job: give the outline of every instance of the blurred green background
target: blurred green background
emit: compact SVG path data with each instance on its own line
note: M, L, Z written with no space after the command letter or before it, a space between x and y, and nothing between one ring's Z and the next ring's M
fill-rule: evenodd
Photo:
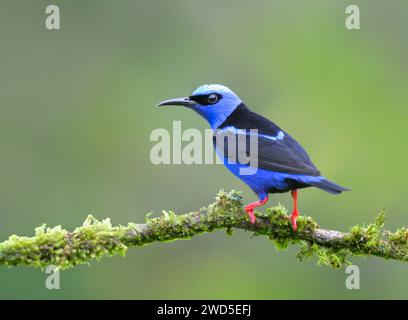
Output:
M407 139L408 25L406 1L243 1L90 0L86 1L42 1L2 0L0 6L0 239L6 239L10 234L33 235L33 228L44 222L51 226L60 224L68 230L80 225L90 212L99 218L110 217L114 224L143 221L145 212L160 214L162 209L184 212L208 205L220 188L244 190L245 202L256 199L253 193L221 165L153 165L150 161L150 132L156 128L172 128L172 120L181 120L183 128L207 129L207 124L193 112L181 108L157 109L153 106L160 100L189 94L202 83L222 83L235 90L249 106L276 122L301 142L317 165L328 178L353 190L337 197L315 189L300 191L300 212L313 216L321 226L344 230L357 223L371 222L382 207L386 209L388 229L408 225L406 206L408 163ZM115 257L61 272L61 290L46 290L44 283L47 275L40 270L16 268L0 270L0 298L99 298L103 299L184 298L351 298L408 298L408 264L374 258L351 260L360 267L361 290L346 290L345 271L316 266L314 261L298 262L295 247L279 253L270 241L237 231L232 238L221 232L200 236L193 239L129 250L126 258ZM361 31L347 31L344 25L346 4L358 4L361 11ZM45 28L45 9L48 4L57 4L61 11L61 31L50 31ZM271 204L281 203L291 208L290 195L271 196Z

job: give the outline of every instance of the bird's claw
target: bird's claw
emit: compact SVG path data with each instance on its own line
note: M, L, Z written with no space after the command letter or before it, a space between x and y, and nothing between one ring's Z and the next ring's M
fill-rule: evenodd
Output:
M254 214L254 209L257 207L264 205L268 200L268 196L265 196L264 198L252 203L251 203L244 207L244 211L247 213L250 219L251 224L254 224L256 220L256 218Z
M256 218L254 214L254 210L250 208L246 208L243 210L245 210L249 217L251 224L254 224L256 220Z
M295 209L292 213L291 217L291 221L293 230L294 231L296 232L297 228L297 218L299 214L300 213L296 210Z

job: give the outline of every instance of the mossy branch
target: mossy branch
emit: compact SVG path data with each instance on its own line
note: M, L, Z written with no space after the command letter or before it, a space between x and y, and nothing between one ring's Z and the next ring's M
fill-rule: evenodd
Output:
M367 226L354 226L346 233L320 228L312 218L300 216L298 220L298 230L294 233L284 207L280 206L266 209L263 213L257 211L255 224L251 224L243 211L240 192L233 191L228 193L221 191L217 196L215 202L198 211L180 215L164 211L162 216L154 218L146 217L146 222L142 224L129 223L125 226L112 226L109 219L99 221L89 215L82 226L70 232L59 227L49 228L43 225L35 229L35 236L31 237L12 236L0 244L0 264L6 266L26 266L43 268L53 264L63 269L80 264L88 263L93 259L99 259L106 255L111 256L119 254L123 256L129 247L145 245L154 242L164 242L190 238L199 234L224 228L231 235L234 228L246 230L257 236L265 236L274 241L278 248L285 248L290 244L300 244L298 256L301 260L306 257L318 257L318 263L338 268L347 263L347 257L352 255L363 256L374 256L408 262L408 229L402 228L393 233L383 230L384 218L383 212L378 215L374 223Z

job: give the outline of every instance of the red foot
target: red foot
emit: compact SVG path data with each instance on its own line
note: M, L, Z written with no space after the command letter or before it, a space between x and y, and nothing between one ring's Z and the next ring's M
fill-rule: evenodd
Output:
M297 218L299 214L299 212L297 206L297 198L298 194L297 189L295 189L291 191L292 197L293 198L294 208L292 213L291 216L292 227L295 232L297 229Z
M268 200L268 196L267 195L264 199L251 203L244 207L244 211L246 211L250 219L250 221L253 225L254 224L256 219L254 214L254 210L256 207L264 205Z
M299 214L298 210L294 210L292 213L291 217L292 227L295 232L297 229L297 218Z

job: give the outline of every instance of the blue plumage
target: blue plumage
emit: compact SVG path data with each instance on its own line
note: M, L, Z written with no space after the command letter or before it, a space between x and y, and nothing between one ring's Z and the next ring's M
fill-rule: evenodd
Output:
M297 189L313 186L334 194L338 194L347 190L323 177L314 165L306 152L297 141L271 121L249 110L239 97L227 87L220 85L204 85L195 90L191 96L163 101L158 105L181 105L192 109L206 119L214 131L214 145L217 153L230 171L248 185L258 196L260 200L246 206L245 210L250 217L251 222L255 223L254 208L268 202L268 194L291 191L294 202L294 208L291 219L294 228L296 231L296 219L298 215L297 204ZM253 163L241 161L249 158L256 158L256 167ZM253 138L256 138L256 147L253 151L251 144ZM246 141L243 145L236 141ZM247 172L251 169L249 174L243 172Z

